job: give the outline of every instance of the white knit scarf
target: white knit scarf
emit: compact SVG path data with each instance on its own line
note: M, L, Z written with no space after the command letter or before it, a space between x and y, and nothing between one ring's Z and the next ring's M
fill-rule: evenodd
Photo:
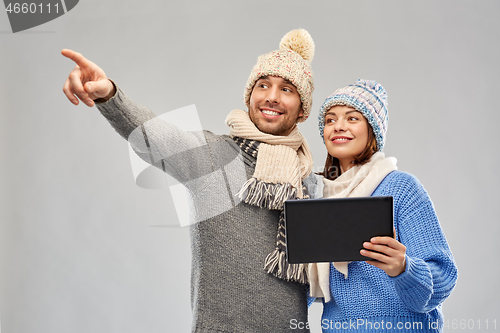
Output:
M311 173L313 164L312 156L307 142L296 125L288 136L278 136L264 133L259 130L251 120L247 112L240 110L234 110L226 117L226 123L230 128L230 136L259 142L255 170L253 175L242 187L238 194L243 201L248 204L272 210L283 210L283 205L286 200L308 198L303 188L302 181ZM288 264L285 257L284 224L282 212L278 224L277 246L275 250L269 254L265 261L265 270L281 279L296 281L303 283L307 283L307 265L302 264L298 265Z
M386 158L384 153L376 152L366 164L354 166L339 177L333 181L324 178L323 198L364 197L370 196L386 176L392 171L397 170L396 159L392 157ZM330 263L315 263L309 265L309 274L310 292L312 297L324 297L326 303L331 300L329 282L330 270ZM334 267L347 278L348 272L348 262L333 262Z
M261 132L251 120L247 112L240 110L234 110L226 117L226 123L230 128L230 135L261 142L258 149L258 156L254 174L252 178L255 180L275 184L289 184L293 187L292 191L296 191L296 197L302 198L302 181L311 173L313 164L312 157L309 146L296 125L288 136L277 136ZM270 209L282 209L284 201L271 205ZM255 182L250 179L243 188L250 186Z

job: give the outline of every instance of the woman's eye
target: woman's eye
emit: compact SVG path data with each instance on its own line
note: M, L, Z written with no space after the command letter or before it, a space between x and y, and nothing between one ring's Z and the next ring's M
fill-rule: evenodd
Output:
M291 92L291 89L287 88L283 88L283 91L287 92Z
M350 117L349 120L351 121L355 121L360 120L356 117Z

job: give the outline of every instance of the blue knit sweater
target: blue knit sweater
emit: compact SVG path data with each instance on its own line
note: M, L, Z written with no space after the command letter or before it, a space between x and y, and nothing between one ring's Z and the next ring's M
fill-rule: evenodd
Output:
M457 278L457 268L428 194L414 176L400 171L392 171L377 187L372 196L394 196L394 224L399 241L406 246L406 270L397 277L390 277L382 270L361 261L349 263L348 279L330 265L330 284L332 300L324 305L321 326L324 332L441 332L443 321L441 307L444 300L449 296L455 285Z

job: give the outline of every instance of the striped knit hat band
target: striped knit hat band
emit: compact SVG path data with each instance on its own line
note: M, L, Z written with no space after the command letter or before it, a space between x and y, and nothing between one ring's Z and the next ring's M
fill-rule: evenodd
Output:
M312 102L312 93L314 88L313 75L310 63L314 55L314 43L311 37L307 31L302 28L297 30L292 30L283 37L280 43L280 49L263 55L259 56L256 64L253 68L247 82L244 93L244 101L248 108L250 107L250 99L252 91L256 81L260 78L266 76L276 76L281 77L289 81L296 87L301 99L304 116L298 121L302 122L306 120L310 113Z
M385 144L388 121L388 97L384 88L378 83L374 81L364 80L360 79L354 84L338 89L331 95L327 98L320 109L319 116L319 128L321 137L323 137L325 122L325 113L334 106L339 105L343 105L351 107L363 114L372 128L376 139L378 151L382 151Z

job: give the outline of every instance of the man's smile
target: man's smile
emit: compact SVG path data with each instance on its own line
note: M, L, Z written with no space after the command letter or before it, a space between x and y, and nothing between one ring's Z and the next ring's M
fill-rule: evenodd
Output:
M265 118L269 118L273 119L279 117L283 113L279 111L271 108L260 108L261 113L262 113Z

